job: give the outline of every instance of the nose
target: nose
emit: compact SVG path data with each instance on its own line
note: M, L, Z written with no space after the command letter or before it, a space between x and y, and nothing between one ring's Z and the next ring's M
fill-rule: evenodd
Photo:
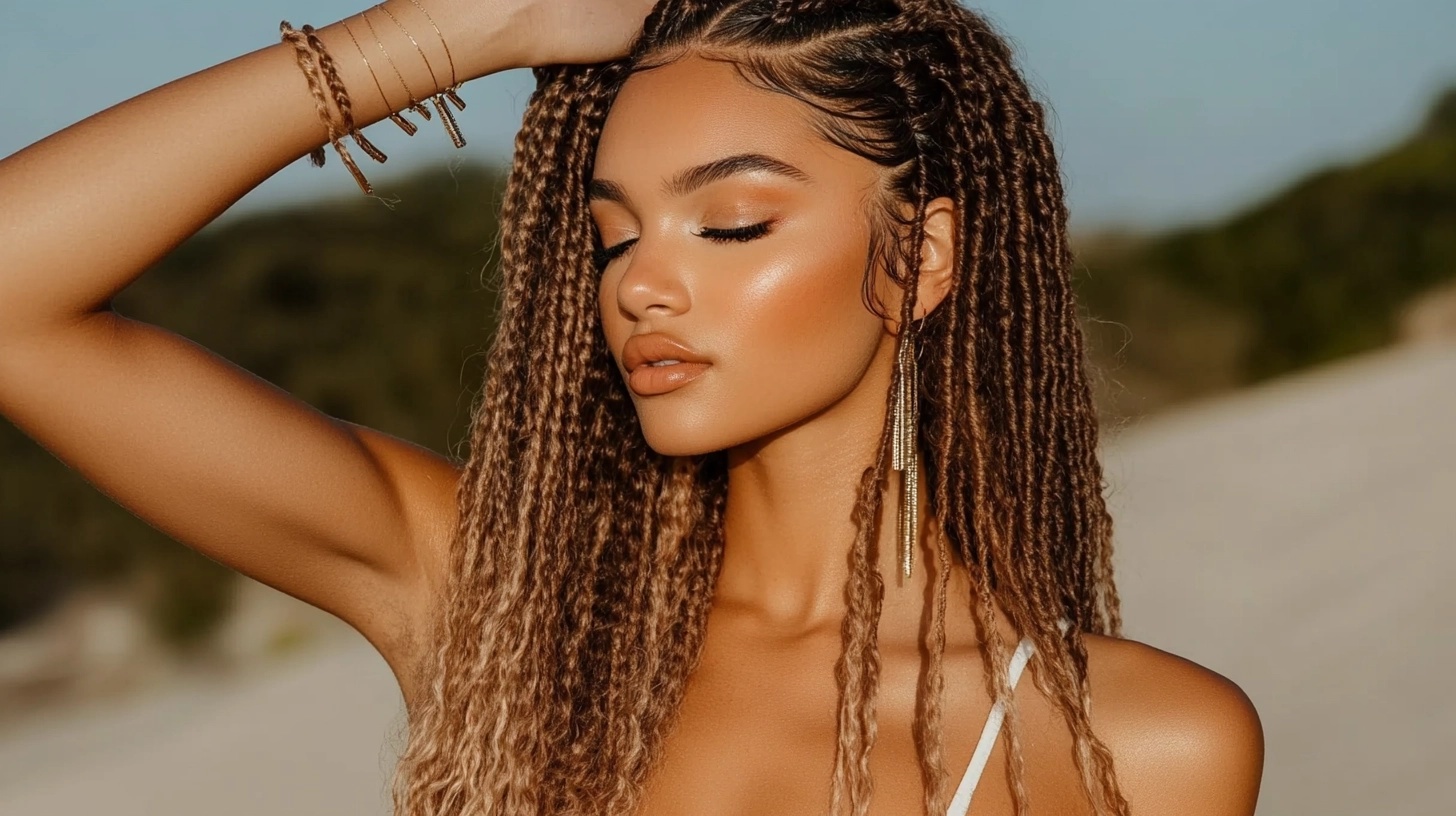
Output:
M663 316L681 313L688 308L690 300L689 293L679 265L674 262L671 252L660 246L656 248L640 237L629 257L625 259L626 267L617 283L616 293L619 309L638 321L654 315Z

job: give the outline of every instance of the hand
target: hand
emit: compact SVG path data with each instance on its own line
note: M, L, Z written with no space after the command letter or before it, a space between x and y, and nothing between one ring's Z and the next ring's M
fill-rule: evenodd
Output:
M531 66L561 63L590 63L607 61L625 56L632 41L638 34L647 15L655 5L655 0L525 0L520 32L526 43L526 58Z
M464 81L505 69L564 63L594 63L624 57L656 0L386 0L386 5L398 11L418 13L415 3L427 9L448 39Z

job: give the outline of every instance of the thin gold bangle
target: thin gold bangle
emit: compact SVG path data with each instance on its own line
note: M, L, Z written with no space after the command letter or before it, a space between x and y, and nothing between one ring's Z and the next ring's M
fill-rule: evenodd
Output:
M388 118L405 131L407 135L412 136L418 131L418 126L393 111L393 106L368 60L366 55L346 21L340 20L341 24L354 43L380 94L389 112Z
M432 66L427 56L419 44L397 17L390 12L386 6L381 3L377 7L386 14L410 41L422 58L427 67L427 71L431 74L432 83L432 87L439 88L439 81L433 70Z
M380 50L393 69L406 92L410 102L409 109L415 111L428 121L432 119L430 112L414 95L407 82L397 66L389 55L376 30L369 19L366 12L360 14L368 26ZM380 8L377 4L374 8Z
M457 92L460 87L460 83L451 51L443 34L425 7L416 0L409 1L422 12L437 34L445 51L450 66L451 76L451 86L445 90L445 94L450 101L456 105L458 110L464 110L466 106L465 102L459 97Z
M433 103L448 134L457 149L465 146L465 141L454 118L449 109L442 99L442 91L438 91L428 99ZM431 75L433 88L440 89L440 83L427 56L417 41L408 30L388 8L381 3L377 7L387 15L404 34L416 48Z

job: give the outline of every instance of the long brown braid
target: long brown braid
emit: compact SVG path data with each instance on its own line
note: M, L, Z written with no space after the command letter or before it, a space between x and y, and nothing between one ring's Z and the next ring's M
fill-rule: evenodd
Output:
M974 597L961 599L981 630L988 693L1007 706L1008 771L1018 816L1029 809L1015 701L1004 673L1011 651L996 627L997 608L1037 646L1031 675L1068 722L1084 787L1097 814L1128 814L1105 744L1090 730L1085 633L1121 634L1097 428L1070 274L1064 194L1043 111L1016 70L1010 50L984 19L949 0L659 0L627 60L597 65L540 67L519 135L501 216L501 313L472 427L449 577L435 622L434 649L418 668L422 683L392 791L401 816L454 816L631 813L658 755L699 657L719 565L726 484L724 455L666 458L650 450L598 326L594 235L585 197L597 141L615 95L630 74L691 53L735 63L746 80L811 104L821 136L886 168L886 187L867 215L874 227L865 278L866 304L882 313L873 282L880 270L903 288L900 343L913 343L920 363L920 429L940 574L932 596L931 653L915 721L929 814L944 814L950 797L941 741L948 566L952 557L973 575ZM877 632L884 589L873 534L888 473L889 410L877 456L859 482L837 681L841 691L830 812L867 813L879 672ZM911 321L926 203L944 195L956 204L956 282L929 317Z

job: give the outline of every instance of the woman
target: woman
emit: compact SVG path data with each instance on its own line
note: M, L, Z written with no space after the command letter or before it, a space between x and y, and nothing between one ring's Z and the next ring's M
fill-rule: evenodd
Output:
M1220 816L1252 813L1262 766L1262 730L1247 697L1224 677L1165 652L1121 638L1096 432L1072 290L1062 188L1042 112L986 22L948 0L661 0L392 0L318 32L361 127L466 80L515 66L543 66L518 139L502 220L502 312L464 466L389 436L326 416L179 337L110 312L108 298L269 175L324 143L327 95L300 70L306 43L277 44L175 82L96 115L0 162L0 411L139 517L201 552L348 620L382 652L403 687L412 729L393 789L399 814L1127 813ZM399 73L343 57L377 44Z

